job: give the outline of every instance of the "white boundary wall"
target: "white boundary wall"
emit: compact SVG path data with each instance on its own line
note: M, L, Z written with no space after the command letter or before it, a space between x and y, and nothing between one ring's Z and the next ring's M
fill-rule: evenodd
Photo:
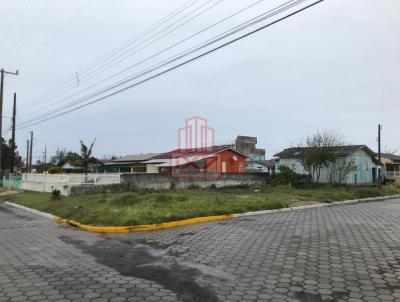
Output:
M120 174L105 174L101 173L97 174L90 174L86 175L82 174L49 174L45 173L41 174L28 173L22 175L22 180L21 189L26 190L40 192L51 192L56 189L60 191L62 195L67 196L70 194L70 190L71 186L90 185L100 185L119 184L121 181Z

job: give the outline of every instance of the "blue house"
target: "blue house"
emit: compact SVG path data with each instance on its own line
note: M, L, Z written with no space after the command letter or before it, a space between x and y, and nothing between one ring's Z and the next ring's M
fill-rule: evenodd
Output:
M319 177L319 183L332 183L355 184L364 184L366 185L375 183L381 177L384 170L382 164L377 160L373 151L365 145L351 145L347 146L338 146L333 148L339 158L328 167L322 166ZM283 165L288 167L300 174L310 174L303 166L300 159L304 153L308 151L311 148L303 147L287 148L274 156L278 158L276 165L277 171ZM314 180L317 177L313 174Z

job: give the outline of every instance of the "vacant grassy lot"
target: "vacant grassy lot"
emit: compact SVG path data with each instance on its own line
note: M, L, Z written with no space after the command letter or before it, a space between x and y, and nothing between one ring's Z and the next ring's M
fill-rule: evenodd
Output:
M67 197L56 200L52 199L49 193L26 192L8 196L0 196L0 201L8 200L29 207L83 223L100 226L123 226L145 224L152 224L203 216L237 213L251 211L279 208L313 202L326 202L396 194L400 194L400 189L388 187L376 188L324 187L309 189L296 189L288 187L266 187L240 187L220 189L198 189L155 191L142 191L123 193L91 194Z

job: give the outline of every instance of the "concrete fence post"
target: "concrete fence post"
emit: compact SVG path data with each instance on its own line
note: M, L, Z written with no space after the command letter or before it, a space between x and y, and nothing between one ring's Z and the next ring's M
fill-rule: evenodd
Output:
M9 173L9 178L8 189L10 192L12 188L12 184L11 181L13 181L12 178L12 173Z

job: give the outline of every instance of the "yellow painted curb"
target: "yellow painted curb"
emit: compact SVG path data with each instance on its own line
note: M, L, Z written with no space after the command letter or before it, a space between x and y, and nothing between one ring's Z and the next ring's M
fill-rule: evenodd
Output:
M66 219L57 216L53 216L54 220L61 223L66 223L86 231L102 233L123 233L141 231L146 231L164 229L182 226L212 221L221 220L231 219L235 217L234 213L228 215L224 215L201 217L188 219L157 224L145 225L113 227L114 226L94 226L82 224L78 222L71 220Z

